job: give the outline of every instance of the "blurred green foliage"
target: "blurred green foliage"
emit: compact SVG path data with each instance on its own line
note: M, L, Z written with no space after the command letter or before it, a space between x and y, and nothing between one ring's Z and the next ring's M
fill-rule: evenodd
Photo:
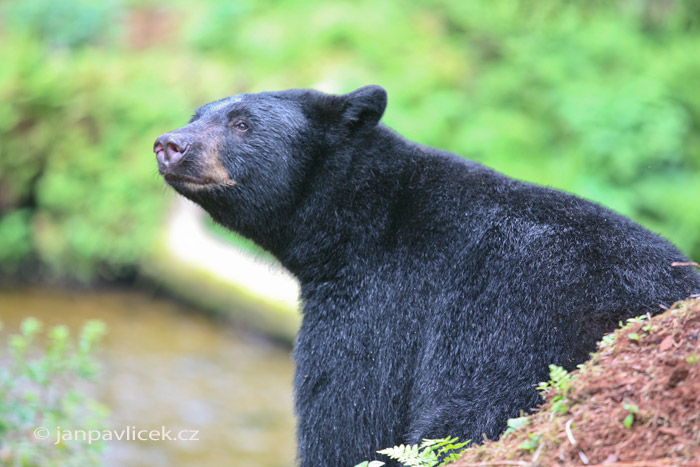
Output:
M33 36L50 46L73 48L90 44L107 43L115 34L120 23L118 15L124 12L118 3L112 0L95 1L91 0L71 0L57 1L35 0L23 0L19 2L13 2L3 11L7 17L4 25L12 31Z
M137 263L151 245L163 205L162 188L154 173L153 161L148 156L152 136L162 124L178 125L167 106L150 108L152 94L176 103L177 97L159 89L157 82L144 82L132 63L91 51L53 58L35 42L16 39L11 42L0 42L0 62L6 64L0 74L0 115L0 206L4 215L0 221L0 253L3 268L16 267L24 254L33 253L54 272L87 279L98 271L108 277L119 274Z
M103 446L102 441L84 442L74 440L58 442L59 434L58 429L73 432L77 430L104 430L107 416L107 409L86 395L79 382L93 380L97 376L98 366L94 358L97 344L105 332L105 324L99 321L90 321L85 324L75 342L71 339L67 326L56 326L48 329L43 334L43 324L34 318L26 318L21 325L21 332L9 336L5 345L0 346L0 358L4 361L0 371L0 464L10 466L41 467L74 465L79 466L98 465Z
M364 0L331 2L252 0L161 1L9 0L2 7L0 42L0 236L0 267L11 273L31 259L53 273L88 280L97 276L116 277L133 272L156 242L170 193L158 178L150 148L156 135L184 124L195 107L228 94L294 87L311 87L343 93L372 82L388 88L390 103L384 122L411 139L461 154L515 177L567 190L607 205L671 239L696 260L700 257L700 52L700 0L622 0L581 2L554 0L429 0L382 2Z

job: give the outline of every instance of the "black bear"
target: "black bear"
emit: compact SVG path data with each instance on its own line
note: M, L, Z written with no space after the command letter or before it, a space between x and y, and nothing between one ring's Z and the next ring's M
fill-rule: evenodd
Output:
M688 260L667 241L610 210L567 193L518 181L452 154L410 142L380 123L387 101L386 91L378 86L367 86L345 95L329 95L309 89L236 95L200 107L186 126L160 136L154 144L160 174L175 190L202 206L219 223L250 238L277 257L300 280L303 320L295 346L296 375L294 380L299 462L303 466L348 466L377 457L376 449L451 435L480 442L484 435L492 439L504 430L506 421L540 402L533 384L548 379L549 363L570 369L587 358L601 336L626 318L659 310L700 290L700 277L692 267L675 265Z

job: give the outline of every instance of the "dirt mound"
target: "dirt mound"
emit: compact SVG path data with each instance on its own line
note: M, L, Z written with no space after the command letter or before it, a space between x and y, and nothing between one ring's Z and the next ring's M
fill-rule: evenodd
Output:
M498 441L488 441L483 445L470 448L453 467L587 465L648 466L674 465L700 466L700 298L693 298L675 305L666 312L650 319L638 319L605 338L597 354L570 378L564 375L545 395L546 402L538 412L525 419L519 419L521 425Z

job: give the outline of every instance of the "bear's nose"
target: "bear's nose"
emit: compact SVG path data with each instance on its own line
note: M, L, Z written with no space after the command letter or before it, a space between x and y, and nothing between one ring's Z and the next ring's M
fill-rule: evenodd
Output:
M162 135L155 141L153 149L156 155L157 160L160 166L164 168L170 168L176 165L180 162L188 148L189 145L180 137L171 133L167 133Z

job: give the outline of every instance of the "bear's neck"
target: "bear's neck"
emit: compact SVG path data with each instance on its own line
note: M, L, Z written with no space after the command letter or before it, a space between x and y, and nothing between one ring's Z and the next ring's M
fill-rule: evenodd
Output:
M392 212L405 186L401 180L407 174L419 146L407 142L384 126L379 126L364 138L332 149L319 157L312 172L304 184L302 196L276 224L278 228L269 230L254 240L273 253L300 281L302 285L330 281L348 273L357 264L369 264L382 259L372 257L382 250L375 245L386 241L385 237L390 234L392 223L396 221Z

